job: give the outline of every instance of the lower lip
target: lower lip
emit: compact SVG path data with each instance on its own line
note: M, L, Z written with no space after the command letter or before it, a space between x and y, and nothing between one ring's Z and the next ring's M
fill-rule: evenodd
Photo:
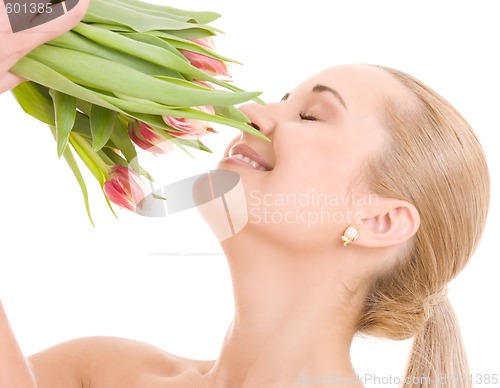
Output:
M227 157L223 159L222 159L220 163L227 163L243 167L254 170L255 171L264 172L258 169L241 160L237 159L233 157Z

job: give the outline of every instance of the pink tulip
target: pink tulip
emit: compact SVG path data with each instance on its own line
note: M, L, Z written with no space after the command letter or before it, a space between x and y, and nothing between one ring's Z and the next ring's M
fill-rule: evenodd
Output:
M174 129L171 131L167 131L170 135L181 138L186 139L194 140L199 138L203 136L208 132L215 132L209 125L206 121L164 115L163 119L166 124ZM212 114L216 113L215 112L214 108L210 106L202 106L193 108L206 113Z
M140 122L129 125L129 135L132 141L138 146L143 149L156 154L164 154L173 150L173 143L163 137L159 134L152 128L144 122Z
M138 205L145 196L147 188L139 175L132 169L119 165L115 165L110 169L109 178L104 185L104 191L107 197L114 203L120 206L135 212Z
M231 77L227 67L226 63L217 59L201 54L186 50L181 50L182 54L190 61L192 65L201 70L213 76L220 75ZM204 37L206 38L194 39L189 39L193 42L198 44L202 46L213 50L215 47L212 37Z

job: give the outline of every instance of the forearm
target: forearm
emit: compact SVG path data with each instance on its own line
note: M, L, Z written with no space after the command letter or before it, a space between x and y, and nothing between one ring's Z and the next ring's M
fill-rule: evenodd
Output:
M14 335L9 323L1 301L0 299L0 388L8 388L12 387L21 388L36 388L37 386L28 363L23 355Z

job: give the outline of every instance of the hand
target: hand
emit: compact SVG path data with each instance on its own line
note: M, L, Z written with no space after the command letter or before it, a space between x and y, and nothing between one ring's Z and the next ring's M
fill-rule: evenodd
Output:
M77 25L86 13L90 0L68 0L62 1L58 0L50 2L50 0L0 0L0 94L15 87L25 80L8 70L21 58L35 48L65 33Z
M2 345L0 348L0 387L36 388L36 384L33 377L30 367L23 355L11 328L0 299L0 342Z

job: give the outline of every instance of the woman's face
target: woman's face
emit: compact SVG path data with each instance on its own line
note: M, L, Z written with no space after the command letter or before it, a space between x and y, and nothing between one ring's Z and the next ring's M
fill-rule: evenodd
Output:
M367 65L356 65L331 68L314 76L286 94L281 102L262 105L255 103L245 105L240 108L271 142L267 142L244 132L229 144L218 168L235 171L240 174L246 197L248 216L248 223L243 231L265 233L267 239L275 239L291 247L308 249L321 241L331 241L339 238L346 226L363 218L363 209L376 203L375 197L363 190L359 180L362 164L368 157L382 147L387 138L387 133L381 125L380 120L384 99L388 97L405 98L406 90L384 70Z

